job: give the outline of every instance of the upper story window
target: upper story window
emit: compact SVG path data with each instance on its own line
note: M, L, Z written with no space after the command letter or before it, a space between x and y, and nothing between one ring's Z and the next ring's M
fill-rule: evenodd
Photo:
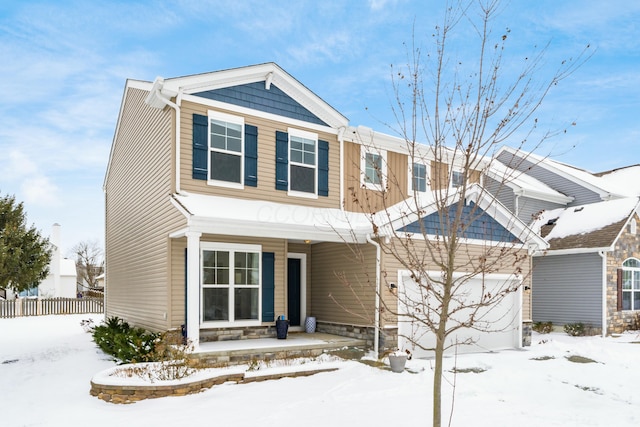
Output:
M361 184L366 188L381 191L385 188L386 182L386 176L385 172L386 164L386 151L370 151L364 146L362 146L361 161Z
M630 234L635 235L637 232L637 223L634 217L630 222Z
M460 171L455 171L454 169L451 174L451 186L455 188L459 187L463 185L465 180L464 176L464 172Z
M622 280L622 310L640 310L640 260L634 258L630 258L623 263L622 272L623 275Z
M423 192L427 192L427 170L426 165L418 163L413 163L411 170L412 180L412 184L411 191Z
M242 117L237 117L216 112L209 112L209 179L218 183L228 183L242 185L244 173L244 154L243 131L244 121Z
M289 178L289 190L295 192L300 192L314 195L317 194L317 135L292 129L289 129Z

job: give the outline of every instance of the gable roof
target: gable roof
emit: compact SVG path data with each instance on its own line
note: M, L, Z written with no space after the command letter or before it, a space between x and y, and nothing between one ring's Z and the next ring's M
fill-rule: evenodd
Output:
M491 194L478 184L474 184L468 188L464 204L475 203L483 215L488 215L521 242L535 250L546 250L548 246L547 242L536 233L526 224L512 213ZM420 217L425 218L437 212L438 207L432 193L418 193L417 199L411 198L402 201L389 208L386 212L380 212L374 215L374 221L378 224L386 224L387 229L382 234L392 235L393 230L402 230L420 220L415 208L420 205ZM460 202L459 192L451 193L446 202L447 207Z
M548 171L578 184L598 194L601 200L606 200L624 197L624 192L619 189L614 187L608 182L602 179L589 171L556 161L548 157L546 157L505 146L503 146L494 157L499 159L504 152L519 159L528 161Z
M540 230L540 235L550 243L549 251L563 251L563 253L605 250L611 250L626 225L634 213L638 211L639 201L637 197L631 197L566 208L556 209L543 212L532 224L533 230Z
M574 198L563 194L557 191L533 177L522 172L509 167L498 161L492 161L487 169L484 171L487 176L499 182L503 182L505 186L511 188L516 195L526 197L562 204L567 204L574 200Z
M273 85L329 126L335 128L346 127L349 120L313 92L273 62L267 63L186 76L165 79L157 77L147 101L148 104L157 108L162 108L165 104L161 98L172 98L178 96L179 94L189 96L222 89L262 82L268 91Z

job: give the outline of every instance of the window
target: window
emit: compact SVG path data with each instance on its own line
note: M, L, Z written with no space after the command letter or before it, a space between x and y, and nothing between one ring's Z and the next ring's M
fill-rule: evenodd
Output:
M426 183L426 165L417 163L413 163L412 168L412 191L422 192L426 192L427 187Z
M630 234L635 235L636 235L637 231L637 223L635 219L635 218L630 221Z
M242 118L215 112L209 112L209 162L208 166L209 174L209 179L213 181L237 184L242 184L243 170L244 160L243 128L244 124Z
M202 269L202 310L202 322L226 322L259 321L260 299L260 248L256 246L209 244L204 244L201 255Z
M460 171L452 171L451 178L451 186L455 188L459 187L463 185L465 180L464 177L464 173Z
M374 152L368 151L366 147L362 146L361 163L361 182L364 187L375 190L382 191L386 184L385 182L386 178L385 174L386 164L386 151Z
M622 294L622 310L640 310L640 260L633 258L627 260L623 263Z
M290 178L289 187L290 191L315 194L317 193L317 153L316 149L317 145L317 135L310 133L289 129L289 174Z

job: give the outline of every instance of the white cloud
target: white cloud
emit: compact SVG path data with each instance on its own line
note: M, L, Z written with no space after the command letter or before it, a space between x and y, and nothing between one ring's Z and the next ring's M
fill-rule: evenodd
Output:
M38 175L24 179L21 185L22 194L25 202L34 205L46 206L48 207L60 205L61 201L58 187L53 184L47 176Z

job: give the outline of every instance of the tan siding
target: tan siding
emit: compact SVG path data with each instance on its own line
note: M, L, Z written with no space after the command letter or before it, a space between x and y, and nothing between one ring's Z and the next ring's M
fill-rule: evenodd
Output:
M361 184L361 145L345 141L344 145L345 157L345 172L344 176L345 186L345 210L357 212L361 211L370 212L379 211L400 201L407 197L408 181L408 155L392 152L387 152L386 174L388 191L382 192L363 188Z
M486 248L480 245L461 245L456 256L457 271L468 271L468 260L478 259L482 254L489 259L498 260L493 273L515 274L516 270L515 257L514 251L509 251L507 255L501 256L499 248L493 247ZM389 284L394 282L397 286L398 271L406 270L401 261L407 257L387 254L383 250L382 261L382 270L383 284L381 294L383 305L389 307L389 311L384 312L381 318L381 326L388 325L395 325L398 319L391 313L397 309L397 299L389 290ZM530 286L530 258L527 257L516 265L522 268L523 286ZM523 321L531 318L529 291L523 291ZM415 241L413 251L417 252L423 250L424 244ZM519 258L526 255L526 250L521 250L516 252ZM431 259L428 255L425 258L428 264ZM433 270L438 270L434 262ZM398 253L402 253L398 248Z
M431 161L431 186L432 190L439 190L447 188L449 185L449 176L448 165L441 162Z
M329 141L329 197L320 196L316 199L305 198L288 196L286 191L275 190L275 130L286 132L289 125L285 123L276 122L253 116L244 116L245 122L258 127L258 187L246 187L242 190L232 189L208 185L204 180L192 180L192 126L193 114L207 115L210 108L185 101L182 106L181 119L181 185L183 190L197 193L271 201L317 207L340 208L339 174L340 150L336 135L325 133L319 133L311 129L299 128L303 130L318 133L318 139ZM218 110L228 114L239 115L232 111Z
M320 321L326 321L354 325L373 325L374 321L375 291L375 248L371 245L355 245L356 251L363 255L363 261L353 254L347 245L335 243L319 243L312 246L312 294L310 315L316 317Z
M186 288L185 253L187 245L187 238L171 239L171 303L170 328L177 328L186 323L185 314L186 294L185 296Z
M171 296L168 291L169 263L169 232L183 225L185 221L170 203L169 198L172 188L173 131L171 109L159 110L148 107L143 103L147 92L135 89L128 89L124 107L115 139L106 187L106 256L107 316L116 316L124 318L132 324L154 330L166 330L169 324Z

